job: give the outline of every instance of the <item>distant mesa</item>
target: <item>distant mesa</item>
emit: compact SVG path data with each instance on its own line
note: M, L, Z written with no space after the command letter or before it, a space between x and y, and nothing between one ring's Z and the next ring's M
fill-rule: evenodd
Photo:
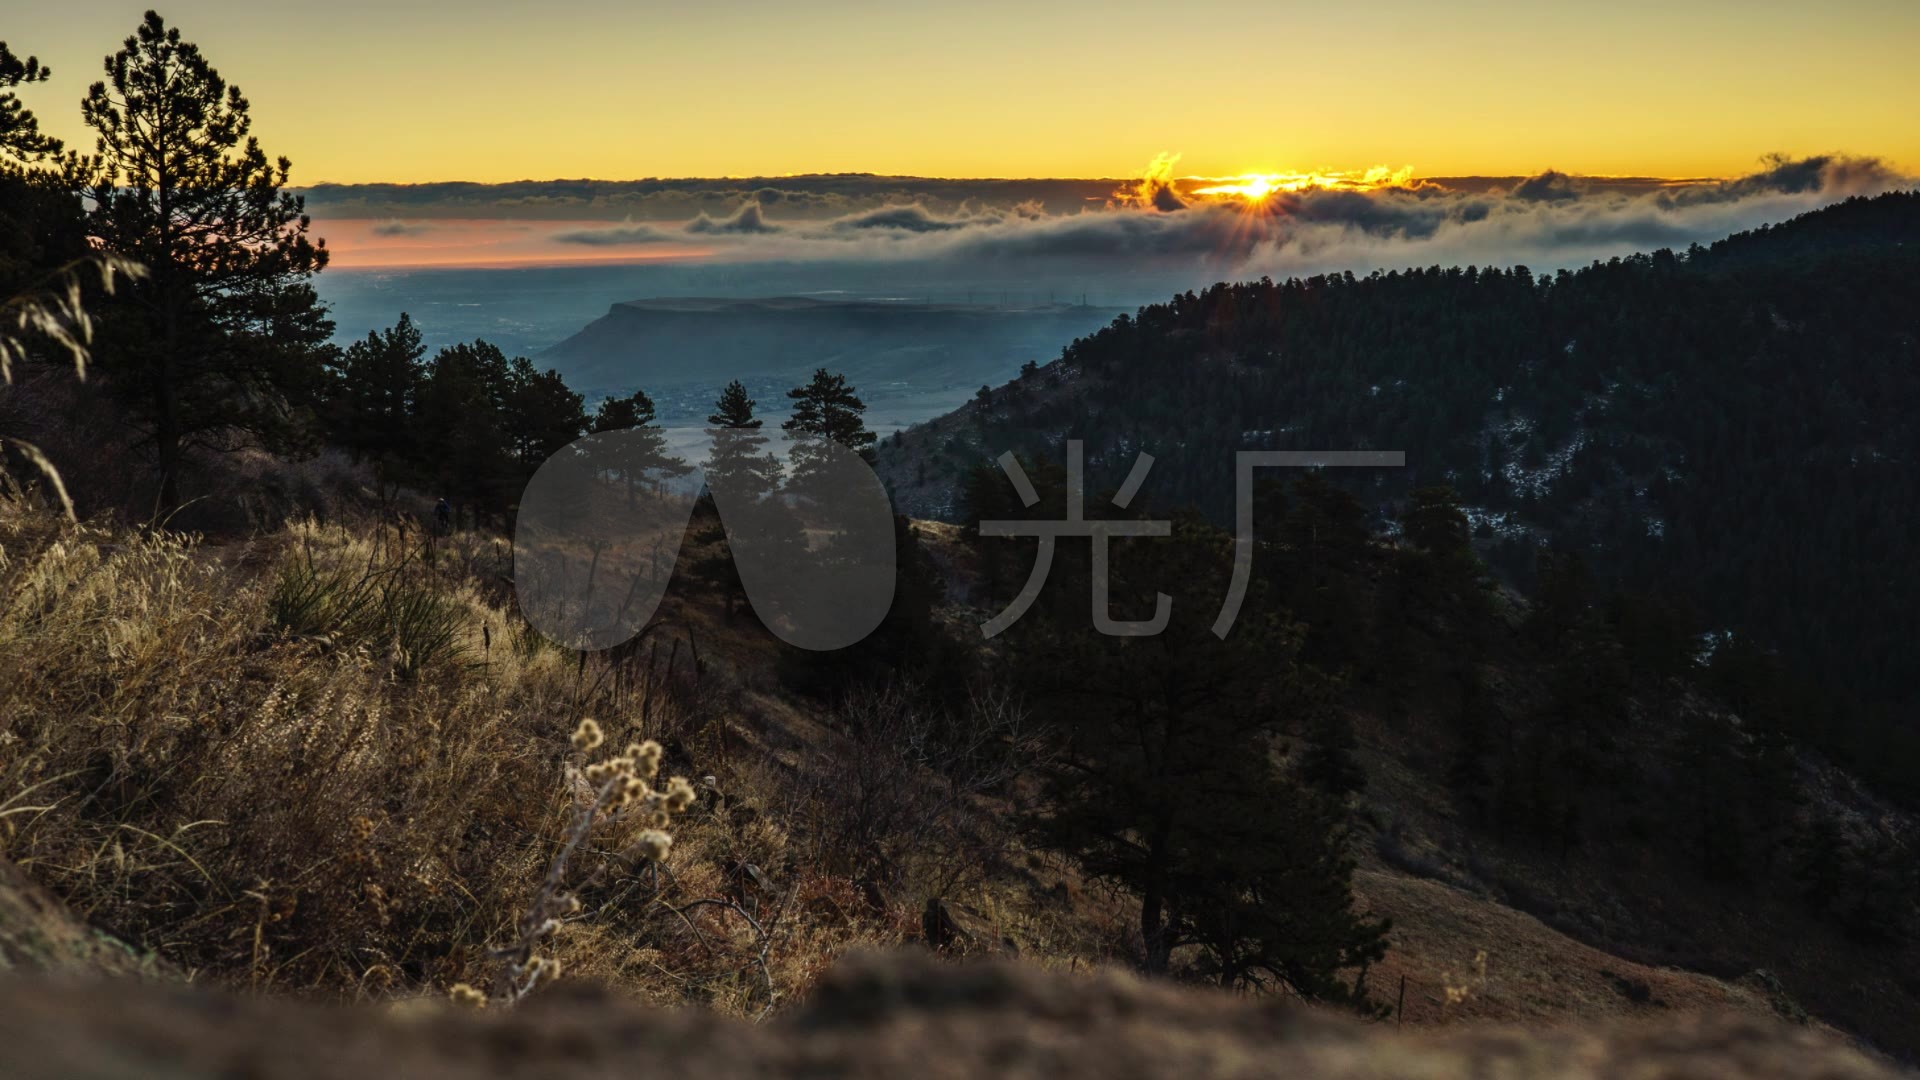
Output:
M1050 361L1068 343L1109 323L1121 309L1072 303L1008 304L941 302L879 296L843 298L779 296L762 298L664 297L616 303L605 315L545 352L543 359L561 371L570 384L591 389L702 383L760 376L800 376L824 366L845 374L857 385L908 380L921 385L968 385L1004 382L1025 360Z

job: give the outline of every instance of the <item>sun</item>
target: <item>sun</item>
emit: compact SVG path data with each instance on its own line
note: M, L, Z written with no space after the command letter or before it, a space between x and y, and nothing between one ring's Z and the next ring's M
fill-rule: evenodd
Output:
M1193 194L1219 196L1237 196L1249 202L1260 202L1276 191L1283 189L1283 178L1274 174L1244 174L1227 182L1194 189Z
M1225 178L1192 178L1207 185L1190 189L1190 194L1241 199L1250 204L1262 203L1276 193L1289 193L1313 190L1367 190L1408 184L1411 177L1411 167L1393 171L1380 166L1361 172L1247 173Z

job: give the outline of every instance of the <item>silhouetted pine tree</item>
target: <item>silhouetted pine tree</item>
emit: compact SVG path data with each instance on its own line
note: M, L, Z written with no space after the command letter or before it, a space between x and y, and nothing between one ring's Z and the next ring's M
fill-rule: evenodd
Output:
M592 432L628 432L616 443L610 444L604 456L625 483L629 503L635 499L637 489L645 484L686 475L692 470L683 459L671 453L665 434L655 425L656 405L643 389L629 395L607 398L600 403L591 421Z
M426 374L425 349L418 326L403 312L393 327L383 331L370 331L366 338L347 346L334 370L327 411L331 438L358 459L372 463L383 486L415 477L418 469L419 447L415 422L418 399Z
M310 241L302 199L286 191L290 162L270 159L250 135L249 103L187 42L150 10L132 38L106 61L108 80L93 84L81 107L84 119L98 134L98 169L88 186L90 232L102 249L144 263L150 275L117 305L99 355L112 376L109 384L145 429L157 455L162 508L178 506L181 457L188 448L233 449L241 432L288 450L299 446L322 378L332 326L309 281L328 262L324 244Z
M793 402L792 417L781 425L784 430L797 437L809 436L826 439L854 451L870 464L874 458L875 434L867 429L862 416L866 407L842 374L831 374L823 368L817 370L809 383L790 390L787 395ZM789 487L798 494L805 495L818 481L822 465L819 453L800 442L794 447Z

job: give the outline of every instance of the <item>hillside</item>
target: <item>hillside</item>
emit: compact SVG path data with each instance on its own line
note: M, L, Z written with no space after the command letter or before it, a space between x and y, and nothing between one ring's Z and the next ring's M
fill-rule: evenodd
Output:
M9 815L6 853L102 928L71 927L38 899L32 941L125 941L141 967L192 972L202 982L366 1001L435 993L487 970L484 955L532 884L563 816L567 718L587 709L663 739L671 767L712 774L700 807L677 828L669 885L623 872L585 894L590 909L555 944L568 972L656 1003L777 1017L812 999L820 974L847 951L922 942L925 901L942 896L975 937L960 953L1011 947L1033 968L1099 970L1129 966L1129 900L1009 833L1027 784L977 786L952 764L895 746L858 699L837 706L808 692L792 655L694 573L713 541L697 527L666 608L646 646L571 659L526 637L497 591L498 544L464 535L425 562L395 562L404 533L305 525L237 547L66 531L38 514L5 517L8 596L50 598L44 609L14 607L0 639L11 717L0 761L34 815ZM1748 903L1620 844L1588 843L1572 859L1529 843L1497 844L1465 815L1443 776L1452 757L1401 710L1366 690L1352 698L1364 793L1354 804L1357 906L1395 924L1366 984L1374 1004L1409 1028L1654 1021L1670 1026L1728 1013L1771 1023L1818 1017L1904 1053L1913 992L1900 986L1901 955L1849 944L1788 897ZM385 651L295 599L322 583L335 596L368 567L436 597L450 635L436 651ZM936 616L960 635L972 631L985 585L980 560L951 529L916 529L950 589ZM1500 647L1512 681L1499 699L1517 713L1545 674L1527 652ZM705 906L729 896L771 915L764 938L729 910ZM107 722L71 727L80 691ZM867 843L898 861L863 864Z
M1236 450L1400 448L1406 469L1329 474L1360 496L1377 524L1419 486L1445 484L1458 492L1481 554L1506 581L1531 589L1540 546L1576 552L1600 582L1662 594L1691 609L1689 631L1721 641L1740 636L1777 655L1800 688L1786 718L1794 732L1906 799L1920 798L1920 734L1911 726L1920 688L1909 654L1920 629L1912 535L1898 526L1917 504L1920 394L1920 194L1844 201L1791 222L1681 253L1661 251L1538 278L1524 267L1428 269L1217 286L1130 314L1069 346L1057 360L883 446L879 466L906 512L962 521L967 478L1007 449L1057 468L1066 438L1084 439L1092 487L1115 488L1140 450L1157 458L1140 498L1156 510L1195 508L1219 524L1231 521Z
M450 23L387 3L226 18L211 53L154 9L74 79L81 24L0 43L0 1079L338 1077L1329 1077L1353 1080L1893 1080L1920 1060L1920 203L1911 126L1887 119L1920 85L1889 4L1718 21L1584 4L1545 14L1205 3L1168 17L823 4L738 13L686 5L483 6ZM1283 124L1286 147L1241 112L1376 67L1396 72ZM1181 92L1125 96L1123 73L1160 54L1186 60ZM341 54L413 92L337 78L315 112L319 71ZM427 181L320 187L310 214L285 148L316 176ZM1155 151L1121 181L1046 176ZM604 86L639 61L672 99ZM506 170L640 178L490 183ZM1488 173L1436 182L1401 155ZM516 59L567 65L507 86Z

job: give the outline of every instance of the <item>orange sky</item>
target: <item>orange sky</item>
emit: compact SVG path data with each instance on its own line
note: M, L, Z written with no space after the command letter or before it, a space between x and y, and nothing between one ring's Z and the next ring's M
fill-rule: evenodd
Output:
M1419 175L1526 174L1550 167L1594 174L1725 176L1748 172L1763 152L1876 154L1912 171L1919 166L1920 5L1906 0L1564 4L1382 0L1364 5L1206 0L1181 5L1105 2L922 4L721 0L701 5L642 5L620 0L470 0L454 9L428 0L173 0L162 11L250 96L265 148L295 160L295 183L744 175L845 171L944 176L1124 176L1160 149L1183 151L1182 170L1199 176L1413 164ZM56 80L24 95L54 133L91 145L77 118L77 99L150 0L83 5L17 4L6 14L6 41L54 66Z

